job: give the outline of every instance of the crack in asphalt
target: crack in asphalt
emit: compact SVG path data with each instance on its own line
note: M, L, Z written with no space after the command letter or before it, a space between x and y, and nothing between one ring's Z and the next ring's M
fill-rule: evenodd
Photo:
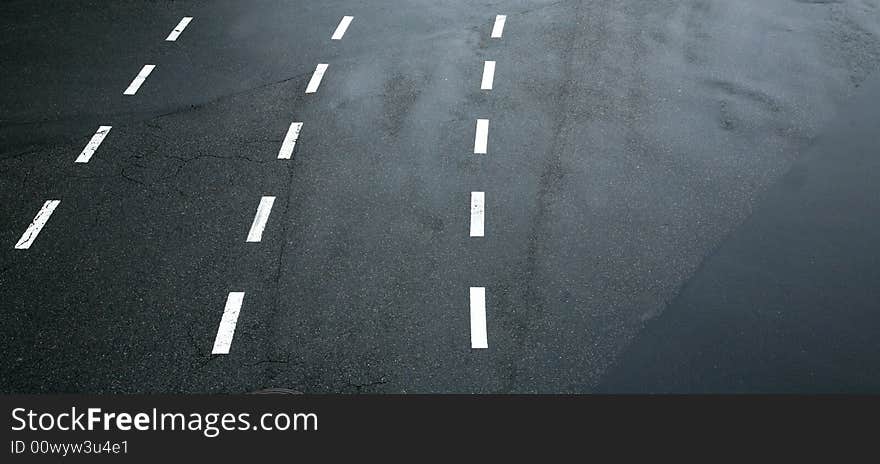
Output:
M379 380L381 381L370 382L362 384L347 383L346 387L354 387L356 391L356 395L362 393L364 389L380 385L384 385L390 382L386 380Z
M282 223L281 234L281 245L278 252L275 273L272 286L274 295L270 316L275 323L269 327L276 326L280 315L280 282L282 274L281 269L288 242L286 239L290 208L293 189L291 188L294 178L294 161L296 158L296 146L290 160L287 163L287 177L288 177L284 208L281 217L286 218ZM277 349L274 342L268 341L274 339L274 337L264 337L265 342L264 344L266 353L271 353ZM268 367L263 373L264 378L270 377L270 373ZM286 359L290 359L288 354Z
M267 83L256 85L240 91L232 92L222 95L201 103L190 104L186 106L179 107L170 111L152 117L151 120L159 119L188 112L201 109L221 102L228 99L248 94L288 82L299 78L310 77L313 71L309 71Z

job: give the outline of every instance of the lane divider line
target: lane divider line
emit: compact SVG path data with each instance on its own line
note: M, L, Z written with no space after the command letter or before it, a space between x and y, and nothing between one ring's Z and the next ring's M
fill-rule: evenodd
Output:
M343 37L353 19L353 16L344 16L333 34L330 40L341 40Z
M95 153L113 126L105 126L101 125L74 162L79 163L88 163L91 158Z
M277 158L280 159L291 159L294 149L303 125L303 122L293 122L290 126L284 139Z
M328 64L318 64L308 84L306 89L306 93L315 93L320 85L322 79L325 72L328 67Z
M224 310L218 329L212 351L212 354L216 355L220 354L225 355L229 353L245 292L230 292L227 299Z
M485 205L485 197L484 192L471 192L471 210L470 233L470 237L484 237Z
M489 121L488 119L477 119L476 128L474 150L474 154L487 154L487 149L488 137Z
M485 61L481 85L481 90L491 90L493 87L494 78L496 62L494 61Z
M123 93L125 95L135 95L138 90L147 78L155 68L157 66L148 64L144 66L128 87Z
M470 307L471 345L472 349L484 349L488 348L487 331L485 293L485 287L470 287Z
M170 34L166 37L165 41L176 41L183 31L192 20L192 17L183 17L176 27L172 30Z
M491 34L491 38L502 38L503 31L506 21L506 15L497 15L495 21Z
M38 212L29 226L16 244L14 249L28 249L33 243L44 226L47 222L58 205L60 204L61 200L47 200Z
M266 226L270 213L276 197L272 196L263 196L260 202L250 229L246 241L253 243L261 241L263 232Z

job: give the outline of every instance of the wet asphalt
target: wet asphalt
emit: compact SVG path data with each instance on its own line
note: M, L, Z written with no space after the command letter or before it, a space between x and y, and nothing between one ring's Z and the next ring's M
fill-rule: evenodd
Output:
M0 392L244 392L277 387L317 393L876 392L880 386L880 303L877 136L880 51L880 1L819 2L777 0L440 2L424 0L306 2L275 0L57 2L5 1L0 8L2 61L0 108ZM228 292L246 292L229 355L210 354ZM486 287L488 349L471 350L468 287ZM63 200L29 250L12 248L47 199ZM486 237L468 237L470 192L486 192ZM277 197L260 243L245 243L260 197ZM88 164L73 162L100 124L114 127ZM292 160L275 159L292 121L304 123ZM490 119L487 155L473 154L475 119ZM157 66L135 96L121 94L144 64ZM303 93L318 62L330 65L316 94ZM485 60L497 61L493 90L479 90ZM163 40L183 15L195 18L175 43ZM355 17L342 41L329 39L344 14ZM502 39L489 38L497 14L508 15Z

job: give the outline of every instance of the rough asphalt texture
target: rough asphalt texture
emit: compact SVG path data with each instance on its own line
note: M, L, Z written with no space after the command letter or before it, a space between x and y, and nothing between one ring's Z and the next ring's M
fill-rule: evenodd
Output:
M243 392L272 387L319 392L878 391L880 384L879 182L876 140L880 55L880 1L712 0L497 1L390 0L381 2L268 0L63 2L28 0L0 4L2 63L0 85L0 392ZM209 354L229 291L247 292L229 356ZM487 287L489 350L470 350L468 296L468 286ZM30 251L12 249L44 200L63 200ZM256 207L262 195L278 196L262 243L244 243ZM486 238L468 238L469 196L472 191L486 191ZM290 122L305 122L292 162L274 159ZM90 164L72 162L102 123L114 127ZM488 155L473 155L474 123L490 118ZM158 67L134 97L121 92L147 62ZM330 65L317 94L302 93L317 62ZM497 60L494 90L479 91L483 60ZM176 43L163 41L182 16L196 17ZM342 42L329 39L343 14L356 17ZM509 15L502 40L488 38L496 13Z

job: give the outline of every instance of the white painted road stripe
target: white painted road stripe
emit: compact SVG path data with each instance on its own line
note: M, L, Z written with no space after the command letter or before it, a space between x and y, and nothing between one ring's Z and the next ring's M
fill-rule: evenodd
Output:
M16 244L14 249L28 249L49 219L56 207L60 204L61 200L47 200L37 214L30 225Z
M338 26L330 40L341 40L350 24L354 18L351 16L344 16Z
M489 123L489 119L477 119L474 152L476 154L487 154L487 144Z
M471 210L470 233L470 237L484 237L484 223L485 211L484 192L471 192Z
M482 77L481 90L491 90L493 86L496 61L485 61L484 66L483 76Z
M156 66L154 65L145 65L142 69L134 79L127 89L124 91L124 95L134 95L150 74Z
M306 93L315 93L317 90L320 84L324 74L329 64L318 64L314 73L309 82L307 86Z
M506 15L497 15L492 31L491 36L493 38L501 38L503 33L504 26L506 21Z
M75 161L77 163L87 163L94 154L113 126L100 126L97 131L90 140Z
M168 41L176 41L177 39L183 31L192 20L192 17L184 17L168 36L165 40Z
M274 202L276 197L272 196L265 196L262 197L247 238L247 242L260 242Z
M225 307L217 333L212 351L212 354L228 354L230 349L240 311L245 293L243 292L230 292L227 299Z
M470 309L471 331L471 341L473 349L483 349L488 348L487 335L486 309L485 296L485 287L470 287Z
M295 122L291 124L283 142L277 158L280 159L290 159L294 150L296 142L298 139L303 123L301 122Z

